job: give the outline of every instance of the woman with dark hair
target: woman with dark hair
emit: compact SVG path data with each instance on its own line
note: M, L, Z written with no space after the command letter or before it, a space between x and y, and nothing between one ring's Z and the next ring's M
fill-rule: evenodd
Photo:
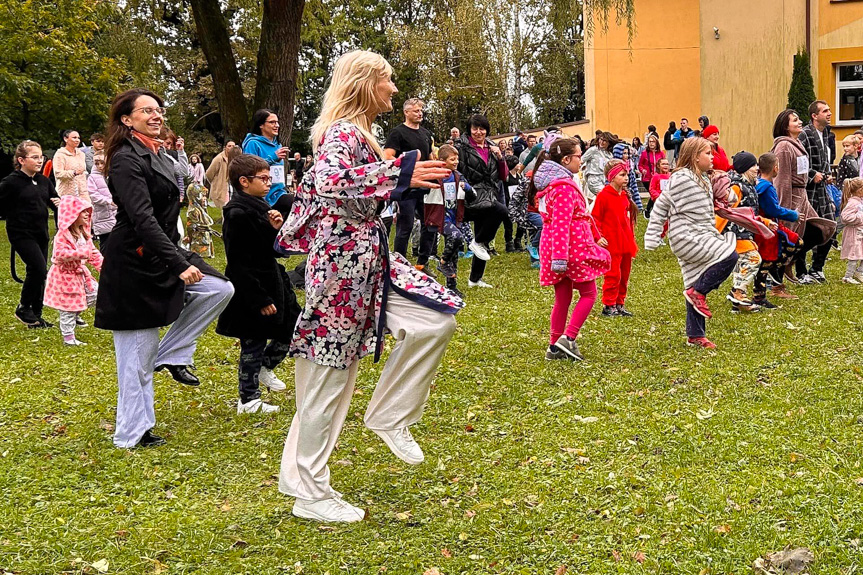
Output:
M277 114L270 109L259 109L253 114L251 122L251 132L247 134L242 144L243 153L258 156L267 161L270 167L271 187L265 199L269 205L285 215L290 211L293 198L286 190L286 183L285 160L291 150L287 147L283 146L278 142L280 126Z
M676 144L673 138L677 130L676 122L670 120L668 129L665 133L663 139L663 145L670 165L673 166L675 158Z
M476 195L476 199L465 207L464 221L474 221L475 243L486 247L494 239L501 224L508 214L506 207L499 199L498 191L501 182L507 181L509 170L501 150L486 138L491 128L486 116L475 114L470 117L467 124L467 133L463 135L454 143L459 153L458 170L473 188ZM468 287L494 287L483 280L486 264L489 258L487 250L474 250Z
M822 245L831 240L837 223L819 217L809 201L806 189L810 165L809 158L803 145L798 139L803 130L803 123L795 111L788 109L778 115L773 127L774 144L771 152L778 157L778 174L774 180L780 206L795 211L800 215L796 222L782 221L782 224L803 239L803 245L796 257L797 271L801 276L806 273L805 265L806 253L816 247ZM788 280L797 284L797 278L793 275L790 263L785 272ZM780 284L772 291L778 297L785 297L784 285Z
M66 195L75 195L89 202L90 200L87 185L87 179L86 158L84 152L79 148L80 142L80 136L78 132L73 130L63 130L61 134L61 146L55 153L53 159L53 168L56 180L57 193L61 196Z
M26 275L22 286L20 302L15 311L16 318L30 328L45 328L53 326L42 318L43 297L47 272L47 252L49 243L48 208L56 213L59 200L53 184L41 172L44 158L39 144L31 140L25 140L16 147L13 158L14 171L0 181L0 213L6 220L6 231L11 247L12 276L16 278L14 268L15 254L18 253L26 265Z
M113 101L109 115L105 173L110 191L117 206L116 224L104 248L104 262L100 276L95 322L96 327L113 331L119 389L114 444L122 448L157 446L165 441L151 432L155 424L153 371L167 368L176 381L189 385L199 385L199 380L189 370L199 336L227 305L234 291L232 285L198 256L178 247L179 235L176 226L180 209L180 192L173 167L158 139L165 115L162 98L148 90L132 89L118 95ZM169 324L170 328L160 342L159 329Z

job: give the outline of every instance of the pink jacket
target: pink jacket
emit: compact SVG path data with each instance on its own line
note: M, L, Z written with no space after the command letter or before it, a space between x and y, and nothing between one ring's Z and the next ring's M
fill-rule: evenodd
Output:
M87 186L87 175L85 153L80 149L76 149L74 154L69 152L65 147L61 147L55 153L53 160L53 168L56 181L56 188L59 196L74 195L84 198L89 202L89 196ZM75 176L75 171L81 172Z
M842 236L841 259L846 260L863 260L863 198L852 196L841 213L841 221L845 226Z
M657 173L659 161L666 158L665 152L659 151L654 152L646 150L641 153L638 163L638 168L641 176L641 180L647 184L651 181L653 175Z
M95 247L89 234L76 240L69 229L76 220L81 212L87 211L92 213L92 207L82 199L72 194L61 197L58 213L58 231L54 239L52 258L52 265L47 276L44 300L45 305L61 311L79 312L87 309L87 293L96 293L97 283L85 265L86 262L100 272L103 259L101 254Z
M543 231L540 241L540 284L544 286L558 284L565 276L575 282L591 281L605 273L610 269L611 256L608 251L596 244L600 236L592 217L587 211L584 197L570 173L550 159L540 165L540 171L553 170L558 173L539 174L533 179L539 190L536 199L543 222ZM552 260L564 260L568 262L566 273L556 273L551 270Z

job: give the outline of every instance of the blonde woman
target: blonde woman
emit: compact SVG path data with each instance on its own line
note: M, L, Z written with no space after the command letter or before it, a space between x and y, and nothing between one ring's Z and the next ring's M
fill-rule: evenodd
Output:
M706 301L707 294L716 289L728 278L737 263L736 240L733 234L722 235L716 230L712 186L705 173L713 167L713 148L708 140L701 138L685 139L681 147L676 169L671 175L668 190L661 194L654 205L645 236L645 249L652 250L659 247L664 225L668 221L668 237L671 250L677 258L683 275L687 313L686 328L689 344L709 349L717 347L706 336L705 319L712 316Z
M380 55L365 51L352 51L339 58L310 138L316 160L299 188L291 212L277 240L284 254L307 253L305 306L295 328L290 355L296 358L296 411L283 451L279 484L280 491L296 498L293 515L321 521L350 522L363 520L366 512L344 501L331 486L327 462L335 446L349 408L360 359L367 354L381 355L385 328L396 340L373 394L364 419L366 426L380 436L398 458L415 465L425 459L408 428L420 419L436 371L455 328L454 313L463 306L462 300L417 270L403 256L389 253L386 232L377 212L380 202L401 199L409 188L432 188L450 173L440 161L419 161L415 150L391 160L382 160L383 151L370 129L378 114L392 110L391 97L398 92L391 78L392 68Z
M64 130L61 135L62 145L56 152L53 158L53 169L55 176L58 196L73 195L80 197L90 203L87 185L86 157L84 151L79 148L80 142L80 136L78 132L73 130Z

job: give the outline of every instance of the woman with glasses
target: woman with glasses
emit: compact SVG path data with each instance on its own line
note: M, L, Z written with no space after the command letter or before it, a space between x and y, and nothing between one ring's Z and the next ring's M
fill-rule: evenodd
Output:
M16 318L30 328L44 328L53 326L42 318L43 296L47 274L47 252L49 243L48 210L56 212L59 199L51 181L41 173L43 157L40 145L36 141L26 140L17 145L13 159L15 170L0 182L0 213L6 220L6 230L12 251L12 273L15 278L14 264L16 252L26 264L26 275L22 286L20 302L15 312Z
M271 185L270 190L265 199L270 206L278 210L284 215L290 211L292 199L286 188L286 179L285 160L290 150L278 142L278 137L280 126L278 116L272 111L268 109L259 109L253 115L251 125L251 133L247 134L242 145L243 153L257 156L265 159L270 167Z
M134 89L120 94L114 100L110 109L104 173L112 196L117 206L116 224L103 250L105 258L100 277L95 323L96 327L113 331L119 389L114 444L121 448L159 446L165 441L151 432L155 425L153 371L167 368L176 381L189 385L199 385L199 379L189 371L199 336L226 306L234 291L230 282L191 252L178 248L179 235L177 229L180 192L173 167L158 139L164 120L163 100L148 90ZM172 326L160 341L159 329L168 325Z

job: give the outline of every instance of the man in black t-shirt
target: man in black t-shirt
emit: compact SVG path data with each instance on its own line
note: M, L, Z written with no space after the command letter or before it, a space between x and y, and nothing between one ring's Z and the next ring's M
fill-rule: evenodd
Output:
M430 160L432 152L432 135L427 129L421 126L424 103L419 98L410 98L403 104L405 122L392 130L387 137L384 147L384 158L393 159L408 151L419 150L419 161ZM415 218L422 220L424 207L424 189L410 189L398 203L398 214L396 222L396 233L394 243L394 251L407 257L407 249ZM419 257L417 267L430 275L431 270L425 269L432 249L434 234L428 231L423 223L421 230Z

